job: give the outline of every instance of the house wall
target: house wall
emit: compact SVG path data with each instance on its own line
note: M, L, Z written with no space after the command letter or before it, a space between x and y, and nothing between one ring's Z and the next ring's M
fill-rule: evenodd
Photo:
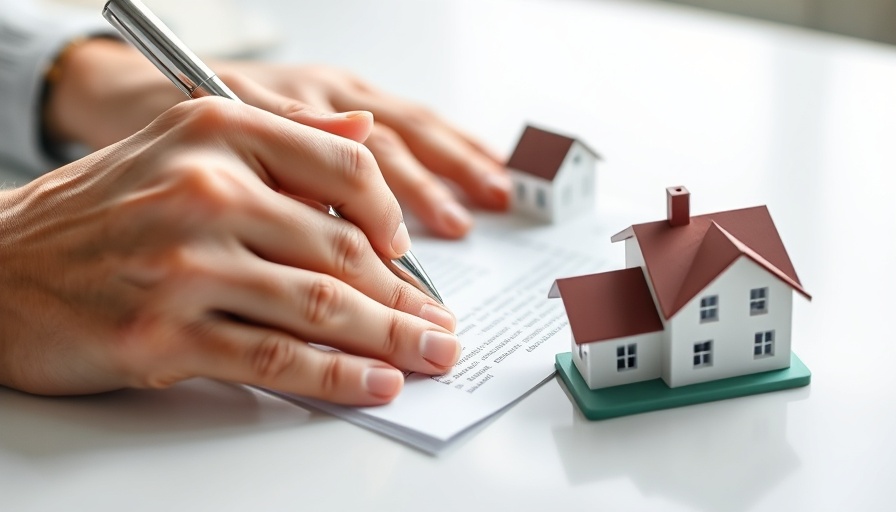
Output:
M515 213L525 215L538 220L549 222L553 221L552 210L554 199L551 184L547 181L527 173L521 172L514 169L509 169L510 175L513 185L513 190L511 196L511 210ZM537 203L537 190L543 190L545 198L545 208L540 208ZM521 198L518 190L520 186L524 187L525 193Z
M670 387L674 387L788 367L790 363L793 289L747 257L742 256L669 320L666 331L669 340L664 344L667 350L662 367L662 377ZM755 332L771 331L775 332L774 355L756 359L753 353ZM768 313L754 316L750 314L750 289L768 287ZM700 299L709 295L718 295L718 321L700 323ZM710 366L695 368L693 363L694 343L712 340L712 362Z
M596 183L596 168L597 160L595 156L578 142L574 142L570 150L566 156L554 181L552 203L554 207L554 221L558 222L595 209Z
M572 360L590 389L596 389L660 378L660 365L662 349L660 332L645 334L577 345L575 338L572 342ZM636 368L630 368L622 370L617 370L617 347L629 344L636 344L637 364ZM580 354L580 350L585 353Z

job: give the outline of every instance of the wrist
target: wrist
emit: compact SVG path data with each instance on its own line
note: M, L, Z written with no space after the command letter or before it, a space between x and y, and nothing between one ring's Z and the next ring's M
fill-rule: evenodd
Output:
M106 146L129 136L141 129L159 114L182 99L179 93L158 70L133 47L116 39L94 38L74 42L60 53L47 75L47 92L44 99L43 116L44 139L51 145L81 144L95 150Z

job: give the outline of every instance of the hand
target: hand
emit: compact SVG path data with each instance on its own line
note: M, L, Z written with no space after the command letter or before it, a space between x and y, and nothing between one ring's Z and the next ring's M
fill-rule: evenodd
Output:
M0 384L39 394L92 393L124 387L164 387L196 375L268 387L341 403L368 405L386 403L397 395L404 380L397 368L428 373L445 373L461 353L451 313L389 272L379 258L394 258L406 252L410 242L398 207L368 150L358 142L321 131L327 129L362 141L373 126L368 113L318 117L302 111L294 122L230 100L207 98L176 105L135 136L49 174L21 188L0 193ZM314 206L332 203L346 219L333 218ZM308 343L328 345L340 351L322 351Z
M366 143L377 160L387 182L398 198L434 233L449 238L461 237L471 228L472 218L439 176L455 183L478 206L500 210L507 209L511 184L499 159L479 143L424 108L380 91L350 74L323 67L305 67L246 62L223 61L209 63L243 101L294 120L294 114L309 106L323 112L370 111L375 115L376 124ZM139 130L167 108L184 99L183 95L136 50L116 41L94 40L67 54L63 67L63 81L53 91L48 105L47 126L57 139L83 142L96 149L115 142Z
M424 107L385 93L347 72L320 66L303 67L256 62L222 62L214 64L220 77L244 100L256 106L287 117L296 107L296 100L325 112L368 111L373 112L376 123L366 143L376 158L387 182L397 197L428 227L438 235L451 238L463 236L472 226L472 219L464 206L460 204L440 177L455 183L477 206L498 210L506 209L509 203L510 181L500 159L474 139L452 126ZM260 84L263 88L252 87L246 77Z

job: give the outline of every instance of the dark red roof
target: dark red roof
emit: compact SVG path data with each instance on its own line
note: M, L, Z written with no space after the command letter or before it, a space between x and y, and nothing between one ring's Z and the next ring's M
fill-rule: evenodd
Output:
M689 224L673 227L665 220L632 226L612 237L614 242L635 236L643 254L647 273L658 299L660 310L666 319L670 318L735 261L742 256L750 258L807 298L812 298L803 288L767 208L761 206L691 217Z
M554 179L566 156L575 140L571 138L527 125L519 140L517 145L508 162L507 167L531 174L549 181Z
M643 273L640 267L560 279L556 280L549 296L562 299L576 343L581 344L653 332L662 331L663 326Z

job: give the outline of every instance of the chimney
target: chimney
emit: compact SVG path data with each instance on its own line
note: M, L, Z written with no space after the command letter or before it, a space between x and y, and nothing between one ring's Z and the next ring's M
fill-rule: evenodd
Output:
M686 225L690 223L689 200L689 192L684 186L677 186L666 188L667 196L667 218L670 225L674 227Z

